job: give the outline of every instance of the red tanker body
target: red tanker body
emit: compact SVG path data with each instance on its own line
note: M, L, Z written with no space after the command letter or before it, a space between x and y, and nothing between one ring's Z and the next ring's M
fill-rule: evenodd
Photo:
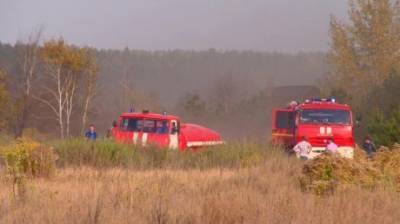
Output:
M334 99L312 99L300 104L293 102L286 108L280 109L274 109L273 114L272 141L276 143L280 143L284 145L288 148L292 148L296 144L301 141L302 137L306 137L313 148L308 158L313 158L321 154L325 149L329 139L333 139L335 143L339 146L338 150L341 156L348 158L353 158L355 145L353 134L353 119L350 105L336 103Z
M184 150L188 148L196 148L222 144L221 136L216 132L210 129L198 125L181 123L179 117L170 115L151 113L145 111L142 113L123 113L115 124L112 130L112 135L117 141L125 143L132 143L136 145L146 146L147 145L156 145L160 147L174 149Z

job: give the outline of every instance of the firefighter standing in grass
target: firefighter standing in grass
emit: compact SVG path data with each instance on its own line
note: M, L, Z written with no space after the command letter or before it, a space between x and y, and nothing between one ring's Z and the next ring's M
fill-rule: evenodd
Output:
M373 156L376 152L376 147L374 143L372 142L371 138L367 136L364 141L363 146L364 151L366 152L369 158L373 157Z
M308 160L308 157L312 149L312 147L310 143L308 142L306 137L304 136L303 136L301 141L295 146L294 146L293 150L296 154L296 156L302 160Z
M85 134L86 139L89 140L96 140L97 138L97 133L96 133L94 125L90 125L89 128L89 129Z

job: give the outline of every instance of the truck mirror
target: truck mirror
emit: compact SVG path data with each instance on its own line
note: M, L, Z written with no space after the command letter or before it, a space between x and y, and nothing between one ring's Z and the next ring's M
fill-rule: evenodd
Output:
M355 125L356 127L360 127L362 122L362 118L361 115L357 115L355 119Z
M113 121L112 123L112 127L116 128L117 126L117 121Z

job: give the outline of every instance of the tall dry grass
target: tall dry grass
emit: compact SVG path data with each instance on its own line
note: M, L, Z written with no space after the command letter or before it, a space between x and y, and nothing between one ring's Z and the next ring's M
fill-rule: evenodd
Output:
M149 146L144 148L139 148L133 145L125 144L119 144L107 139L103 139L93 142L89 142L82 139L73 139L66 141L58 141L53 143L56 152L59 156L57 163L60 167L73 166L87 166L99 168L121 167L138 170L159 169L192 169L229 168L240 168L254 166L263 162L269 156L266 154L274 154L278 150L275 148L271 148L267 145L260 144L255 142L240 142L217 146L209 149L201 149L194 151L190 150L183 152L173 150L161 149L153 146Z
M354 224L385 223L397 223L400 218L400 200L398 193L384 188L364 189L355 186L338 190L332 195L319 197L314 194L303 192L300 187L298 179L304 163L280 153L270 152L264 154L263 160L254 166L233 166L217 165L206 168L193 166L184 169L183 166L172 166L170 161L161 167L150 167L138 169L120 166L102 168L90 165L72 166L64 165L52 179L33 179L27 182L27 191L22 199L13 197L11 186L3 174L0 183L0 223L200 223L350 223Z

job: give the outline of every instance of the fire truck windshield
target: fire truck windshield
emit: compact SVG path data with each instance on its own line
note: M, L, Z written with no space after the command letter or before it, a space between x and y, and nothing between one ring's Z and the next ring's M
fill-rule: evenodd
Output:
M300 123L307 124L337 124L346 125L350 124L350 111L346 110L324 109L305 109L307 110L302 110L300 113Z

